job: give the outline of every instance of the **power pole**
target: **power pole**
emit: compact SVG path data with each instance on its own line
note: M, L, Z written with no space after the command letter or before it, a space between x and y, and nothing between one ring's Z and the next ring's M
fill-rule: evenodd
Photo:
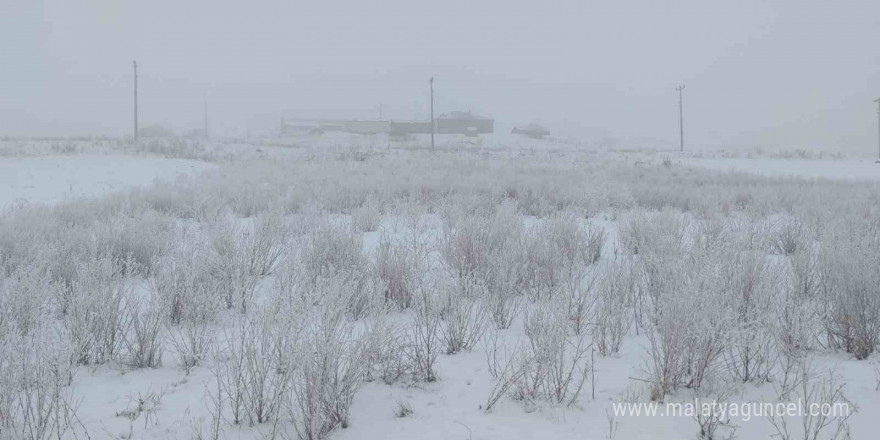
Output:
M137 80L137 65L136 61L133 61L134 77L134 140L137 141L138 139L138 94L137 87L138 89Z
M878 103L878 159L875 163L880 163L880 98L879 98L874 101Z
M208 109L207 102L205 99L204 104L204 137L208 139Z
M682 92L686 86L681 85L675 88L679 93L680 127L680 150L683 154L684 150L684 145L683 122L683 105Z
M435 145L434 135L436 130L435 131L434 110L434 98L433 83L434 79L432 76L429 81L430 87L430 107L431 129L431 148L434 149Z

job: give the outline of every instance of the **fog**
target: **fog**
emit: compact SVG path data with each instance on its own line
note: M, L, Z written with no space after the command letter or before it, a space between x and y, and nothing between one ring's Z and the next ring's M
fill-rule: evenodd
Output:
M660 146L678 143L677 84L685 84L685 125L688 144L730 148L768 146L873 152L876 148L877 125L876 100L880 92L880 1L865 0L831 3L813 0L743 1L732 2L627 0L610 2L562 1L545 2L452 0L437 2L405 0L371 1L179 1L123 2L108 0L3 0L0 6L0 136L73 135L94 134L125 135L131 132L132 59L139 61L140 125L162 124L179 131L201 127L203 102L208 101L212 131L219 135L270 135L281 117L378 118L380 104L385 118L422 119L428 118L428 77L435 77L436 111L468 110L495 118L500 126L538 121L561 133L592 141L606 138L637 139Z

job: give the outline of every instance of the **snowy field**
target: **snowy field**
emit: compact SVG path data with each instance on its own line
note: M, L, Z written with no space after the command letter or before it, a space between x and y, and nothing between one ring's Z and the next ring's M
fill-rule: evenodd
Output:
M767 176L833 179L840 179L856 181L880 181L880 165L873 160L867 159L857 160L853 159L837 160L784 159L764 158L749 159L743 158L687 158L682 160L683 164L719 171L731 171L753 173Z
M213 167L204 162L181 159L171 159L152 157L139 157L120 155L60 155L25 157L0 157L0 210L17 202L44 204L52 204L71 199L101 196L114 191L121 191L132 187L149 185L157 181L175 181L179 176L196 174Z
M0 439L98 438L117 439L617 439L698 438L871 439L878 426L871 416L880 410L880 272L880 188L874 163L769 159L632 159L633 153L596 152L564 141L477 145L442 138L438 150L427 150L422 140L395 144L385 138L303 139L209 144L175 141L109 148L109 154L87 153L0 158L0 203L16 206L0 217ZM749 414L626 415L619 405L687 403L697 400L727 405L767 404L840 405L828 416Z

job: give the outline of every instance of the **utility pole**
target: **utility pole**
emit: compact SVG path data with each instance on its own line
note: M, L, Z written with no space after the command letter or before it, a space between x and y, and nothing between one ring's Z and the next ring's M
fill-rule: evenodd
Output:
M208 109L207 102L205 99L204 104L204 137L208 139Z
M675 88L679 94L679 102L680 124L680 150L683 154L684 150L684 145L683 122L683 105L682 92L686 86L681 85Z
M880 163L880 98L877 98L874 102L878 102L878 159L875 163Z
M434 149L435 145L434 135L436 130L435 131L434 110L434 98L433 83L434 79L432 76L429 81L430 87L430 107L431 129L431 148Z
M133 61L134 81L134 140L137 141L138 139L138 96L137 87L138 89L137 80L137 65L136 61Z

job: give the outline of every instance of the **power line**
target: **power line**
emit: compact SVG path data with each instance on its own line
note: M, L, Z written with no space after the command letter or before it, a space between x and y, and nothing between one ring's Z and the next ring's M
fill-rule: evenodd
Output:
M134 67L134 140L137 141L137 131L138 133L137 124L137 61L133 61L131 62Z
M878 102L878 158L877 163L880 163L880 98L877 98L874 102Z
M681 85L675 88L679 93L679 102L680 124L680 150L683 154L684 150L683 114L683 101L682 92L686 85Z

